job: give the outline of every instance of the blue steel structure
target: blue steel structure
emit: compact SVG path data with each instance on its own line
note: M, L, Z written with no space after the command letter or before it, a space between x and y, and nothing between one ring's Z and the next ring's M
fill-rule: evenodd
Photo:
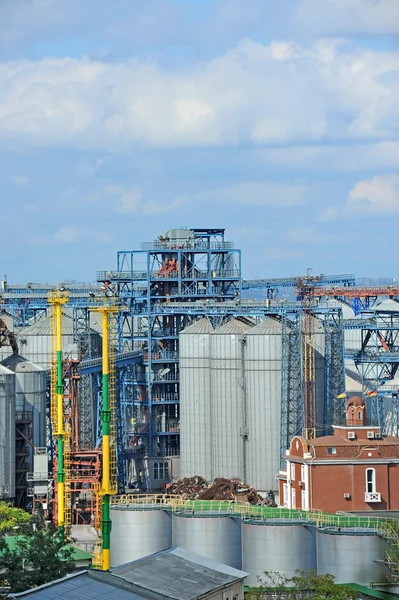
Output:
M120 344L123 349L142 353L144 362L129 367L120 373L119 490L123 490L127 482L141 479L141 473L146 471L145 459L162 460L179 455L179 333L192 322L204 316L210 319L215 326L232 317L264 318L271 315L281 321L283 329L281 450L283 455L292 436L300 432L303 421L303 403L301 383L301 305L296 302L256 302L242 299L242 289L265 289L269 291L279 286L295 288L297 278L243 282L241 276L241 251L225 239L223 229L170 230L153 242L142 244L140 250L117 252L117 271L101 271L96 277L110 292L119 296L124 305L130 308L122 316L120 330ZM324 325L326 344L324 412L330 425L337 410L336 397L344 387L342 310L335 307L320 307L315 308L315 314ZM355 278L351 275L324 277L324 284L353 285Z

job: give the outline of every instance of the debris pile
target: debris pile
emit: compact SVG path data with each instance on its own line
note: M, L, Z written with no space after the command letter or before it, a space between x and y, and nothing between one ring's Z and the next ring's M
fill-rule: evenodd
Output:
M199 493L204 489L208 487L208 483L203 477L199 476L196 476L188 478L184 478L175 482L167 487L167 494L178 495L185 499L189 500L193 500L198 498Z
M237 478L230 479L224 478L216 478L212 483L208 483L205 479L199 476L193 476L195 477L185 478L170 485L167 489L168 494L178 495L185 499L192 500L196 499L203 500L217 500L244 503L248 503L252 505L276 507L276 503L272 500L263 497L252 487L247 485Z

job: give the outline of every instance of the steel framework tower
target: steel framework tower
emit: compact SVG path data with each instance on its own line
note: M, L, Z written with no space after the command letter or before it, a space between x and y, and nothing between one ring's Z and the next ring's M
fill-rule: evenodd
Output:
M141 250L117 252L118 267L116 272L100 272L97 279L110 287L130 307L121 324L120 331L124 349L143 351L143 366L132 368L130 377L125 377L121 384L121 404L123 436L123 481L147 479L144 484L159 476L151 462L161 462L179 454L179 382L178 343L180 331L198 317L189 315L182 303L191 303L197 300L225 302L240 297L242 288L241 271L241 253L232 242L225 241L223 229L170 230L153 242L142 244ZM128 462L133 468L128 472Z

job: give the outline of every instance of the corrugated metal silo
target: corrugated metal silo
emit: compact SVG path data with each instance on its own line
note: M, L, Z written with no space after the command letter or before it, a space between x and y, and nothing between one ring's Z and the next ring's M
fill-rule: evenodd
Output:
M245 368L246 380L248 439L247 448L247 482L259 490L276 489L276 484L275 474L279 471L280 459L281 386L282 344L282 328L280 323L270 318L247 331L246 338Z
M149 504L148 508L129 506L111 506L110 517L112 522L111 545L111 567L116 567L160 551L168 549L172 546L172 517L170 511L155 508Z
M276 522L270 523L263 521L244 521L242 527L242 542L243 570L251 574L245 580L246 585L253 586L259 586L257 576L264 577L264 571L271 571L278 572L287 577L293 577L296 570L305 570L316 569L316 542L313 528L296 523L282 523Z
M10 499L14 497L15 493L15 374L4 366L0 365L0 499Z
M35 324L20 331L18 335L18 342L20 350L27 359L44 368L49 369L51 363L52 353L52 334L50 318L42 318ZM62 341L64 356L70 352L77 353L77 346L74 342L73 319L69 316L63 313L62 318ZM91 340L92 356L101 356L101 335L93 329L90 329Z
M185 329L180 335L179 348L180 390L180 477L199 475L210 480L212 476L211 455L212 446L211 433L211 401L210 378L210 334L213 330L209 320L204 318Z
M1 363L6 367L15 373L15 410L17 413L26 412L32 412L33 422L33 445L36 447L46 447L46 385L47 381L46 370L18 355L11 355Z
M242 344L241 337L249 328L248 324L233 318L232 320L215 330L211 335L211 424L212 432L211 436L212 450L212 478L219 477L235 477L244 478L244 455L242 431L243 421L243 395L244 363L242 355Z
M320 574L331 573L335 578L336 583L348 583L355 582L359 584L368 586L371 581L383 582L386 578L385 569L383 563L386 542L372 530L353 531L347 530L318 530L316 535L317 543L317 572Z
M325 332L322 323L316 318L314 318L314 330L315 334L314 339L315 361L315 373L316 395L316 427L318 435L322 435L325 433L326 421L328 417L325 413L325 399L326 395L325 384Z
M178 546L206 557L213 560L241 570L242 564L241 535L241 521L228 515L224 515L219 513L194 513L173 513L172 524L173 537L172 535L173 546Z

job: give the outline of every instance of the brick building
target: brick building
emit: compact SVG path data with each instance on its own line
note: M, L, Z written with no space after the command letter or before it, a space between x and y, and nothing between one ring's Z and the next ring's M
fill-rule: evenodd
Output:
M292 439L290 448L286 453L286 471L280 471L277 476L279 480L280 504L285 507L307 510L317 509L331 513L343 511L399 510L399 438L382 435L380 427L366 425L365 402L359 397L353 397L348 402L346 410L346 424L342 426L333 426L333 435L325 436L310 440L297 435Z

